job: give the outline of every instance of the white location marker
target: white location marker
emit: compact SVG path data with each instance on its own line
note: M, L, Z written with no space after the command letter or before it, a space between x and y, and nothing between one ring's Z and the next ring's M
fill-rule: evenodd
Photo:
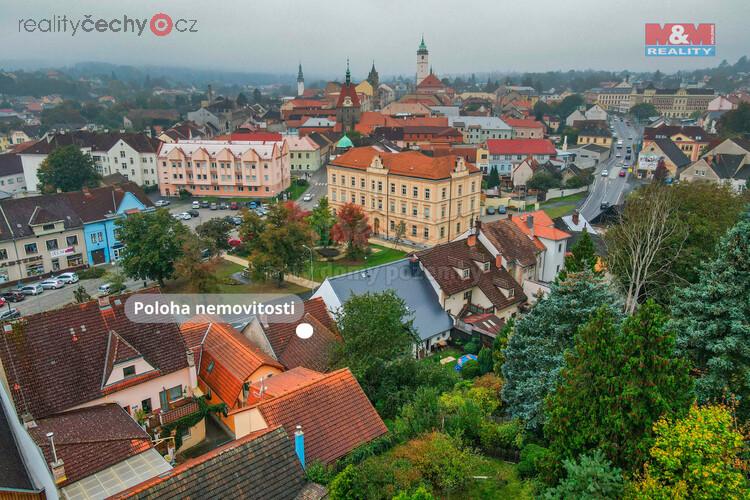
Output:
M299 323L296 328L296 333L298 337L302 339L306 339L310 338L313 334L313 326L308 323Z

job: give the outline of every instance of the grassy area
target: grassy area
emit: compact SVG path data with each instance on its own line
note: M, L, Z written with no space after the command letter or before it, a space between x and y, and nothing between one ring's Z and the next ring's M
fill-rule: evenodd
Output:
M360 269L366 268L388 263L403 258L406 254L405 252L377 245L371 245L373 252L365 259L360 259L354 260L345 258L331 262L323 260L314 261L313 266L313 281L322 282L328 277L335 276ZM301 274L301 277L309 278L309 264Z
M308 289L291 283L285 282L282 287L278 287L275 282L240 284L230 284L231 275L243 271L243 266L239 264L222 259L216 269L215 273L220 282L217 293L273 293L296 294L304 293L309 291ZM165 290L168 293L181 293L184 289L185 283L180 280L173 280L166 283Z
M547 208L541 207L547 214L552 219L566 215L567 215L573 212L577 206L576 204L563 204L565 205L554 206Z
M463 355L463 351L461 349L454 347L448 347L427 357L422 360L422 362L427 363L435 363L439 364L440 360L447 357L452 357L456 360ZM443 365L447 370L455 370L456 361L451 361Z
M297 181L293 181L289 188L283 192L288 194L290 200L296 200L306 191L309 186L308 182L302 183L298 183Z
M583 192L574 194L558 198L555 198L541 203L542 209L546 205L567 202L572 202L574 203L583 200L589 193L585 191Z
M488 479L472 479L462 491L444 496L447 499L487 499L491 498L524 499L534 499L534 488L532 484L519 478L516 465L496 459L485 457L480 463L478 469L474 472L473 476L486 476Z

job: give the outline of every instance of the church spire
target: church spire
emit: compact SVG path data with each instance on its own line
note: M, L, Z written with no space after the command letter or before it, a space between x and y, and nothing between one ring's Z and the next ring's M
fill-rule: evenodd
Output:
M299 64L297 80L299 82L304 81L303 71L302 68L301 63Z
M347 58L347 64L345 80L346 85L349 86L351 83L351 77L349 63L349 58Z

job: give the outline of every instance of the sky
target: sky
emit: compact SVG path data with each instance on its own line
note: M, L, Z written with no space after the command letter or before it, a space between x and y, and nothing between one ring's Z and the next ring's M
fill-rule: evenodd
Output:
M0 0L0 64L29 61L42 66L60 66L89 60L119 64L172 66L285 74L296 73L297 63L302 62L306 79L342 77L349 57L354 78L363 78L374 60L381 77L395 75L412 76L415 71L415 52L423 33L436 74L448 74L592 69L671 72L717 65L723 59L733 62L743 55L750 55L750 0L617 0L321 0L213 0L159 0L97 0L31 0L23 2ZM644 26L645 22L678 23L716 23L717 57L644 57ZM174 25L171 34L155 37L147 24L141 36L132 33L90 32L65 33L29 32L20 24L65 15L70 20L100 19L111 20L128 16L148 21L156 13L168 13ZM198 32L177 32L177 19L185 19L180 28L194 27Z

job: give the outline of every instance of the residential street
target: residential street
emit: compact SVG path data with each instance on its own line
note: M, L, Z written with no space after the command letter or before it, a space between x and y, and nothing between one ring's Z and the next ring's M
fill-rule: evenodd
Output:
M632 125L627 125L622 119L613 118L611 123L614 125L616 137L612 139L615 143L619 140L623 140L622 149L615 149L608 160L595 168L595 177L588 196L584 201L580 208L581 213L587 220L591 221L601 213L601 204L605 202L614 205L622 203L625 195L633 186L631 180L632 174L627 172L623 178L619 176L620 170L626 169L631 165L635 165L637 160L637 154L635 147L640 141L640 132ZM634 148L629 161L624 160L628 146ZM602 177L602 170L607 170L609 175ZM616 153L620 153L621 157L617 158ZM624 161L625 165L621 166Z
M315 171L308 180L310 185L303 195L297 201L300 207L306 210L312 210L321 198L327 196L327 184L326 167L322 166L316 173ZM303 201L304 195L306 194L311 194L313 198L309 201Z

